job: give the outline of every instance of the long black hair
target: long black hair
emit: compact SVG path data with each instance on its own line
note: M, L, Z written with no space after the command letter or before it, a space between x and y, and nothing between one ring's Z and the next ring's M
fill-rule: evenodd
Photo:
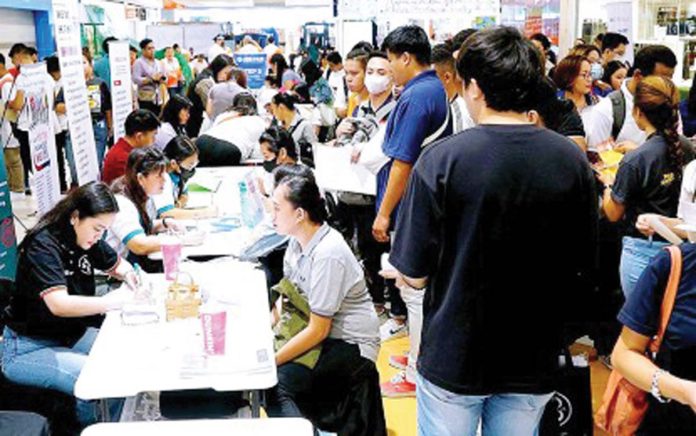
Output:
M29 241L41 231L49 227L68 232L64 234L74 234L70 223L70 219L73 213L76 211L80 219L94 217L101 214L116 213L119 211L118 205L112 193L107 185L102 182L90 182L72 191L41 218L35 226L27 232L27 233L21 245L25 244Z
M282 79L283 73L289 68L287 62L285 58L282 54L277 53L272 56L270 60L270 64L275 66L275 83L278 88L280 88L283 86Z
M146 204L148 200L148 196L138 181L138 175L147 176L154 172L161 172L166 171L167 163L164 153L155 147L135 148L130 154L128 158L126 171L125 175L116 180L112 186L113 191L122 194L134 203L138 212L144 228L149 235L152 229L152 222L147 212Z
M161 122L170 124L174 128L177 133L182 133L185 126L180 124L179 115L181 110L189 110L194 106L190 99L182 95L174 94L162 109Z
M188 136L182 135L178 135L170 140L165 147L163 151L166 158L170 160L175 160L176 162L180 162L198 153L198 149L192 140Z

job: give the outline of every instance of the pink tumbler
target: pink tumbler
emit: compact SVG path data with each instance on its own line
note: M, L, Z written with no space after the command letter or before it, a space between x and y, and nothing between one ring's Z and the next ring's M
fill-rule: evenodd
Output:
M161 248L163 257L164 271L166 280L175 280L179 270L179 264L182 253L182 244L180 239L174 236L167 236L162 239Z

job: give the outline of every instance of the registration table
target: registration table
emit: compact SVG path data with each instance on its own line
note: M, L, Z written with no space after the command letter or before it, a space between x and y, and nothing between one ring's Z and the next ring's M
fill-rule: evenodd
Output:
M251 230L241 225L240 218L241 212L239 186L240 181L250 181L256 178L254 168L246 167L219 167L215 168L199 168L189 184L195 188L190 189L189 196L188 208L216 206L220 216L212 219L188 220L182 222L190 231L200 231L204 233L203 244L183 247L182 253L184 257L192 258L226 256L239 256L246 241L251 234ZM154 260L162 260L162 252L156 252L148 256Z
M205 263L183 262L180 269L190 274L199 286L204 302L200 310L204 314L216 314L217 319L224 313L224 337L218 334L214 351L205 345L205 339L211 340L211 331L205 331L200 317L166 321L164 300L168 284L162 275L147 275L146 280L152 283L154 301L148 306L128 306L122 311L113 311L108 313L75 387L75 396L84 400L127 397L149 391L167 391L211 388L220 391L248 391L252 393L252 415L259 417L258 391L273 387L277 382L272 333L270 322L265 276L254 264L240 262L227 257ZM137 318L140 311L144 314L158 313L155 317Z
M159 435L174 436L189 436L194 435L217 436L259 436L272 435L295 436L313 436L313 429L311 423L305 419L295 418L277 418L275 419L260 419L212 420L194 420L172 421L125 423L109 423L97 424L89 427L82 432L82 436L155 436Z

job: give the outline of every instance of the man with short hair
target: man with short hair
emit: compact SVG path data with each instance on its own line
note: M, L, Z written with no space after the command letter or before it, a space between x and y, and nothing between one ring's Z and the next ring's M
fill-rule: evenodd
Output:
M457 61L457 70L464 82L463 95L476 127L427 147L413 168L398 221L389 262L401 273L400 279L418 292L425 290L423 331L418 365L417 406L419 435L474 435L481 420L483 435L533 435L555 387L554 378L563 344L561 332L568 311L575 307L570 295L578 295L578 277L587 277L595 263L597 204L592 171L583 153L566 138L532 124L527 114L535 107L543 65L535 47L516 28L498 27L479 31L465 41Z
M453 125L453 134L455 134L472 127L475 125L469 114L463 99L460 95L462 88L462 81L456 72L453 51L454 46L450 44L439 44L433 47L432 54L432 59L433 67L445 90L450 104L450 109Z
M266 45L263 49L263 51L267 56L269 63L270 59L273 55L277 53L281 53L281 51L279 47L275 44L275 39L273 36L269 36L267 40L267 44Z
M621 34L611 32L607 32L602 38L601 48L602 54L602 61L605 66L610 62L616 60L625 63L624 57L626 52L626 46L630 43L627 37Z
M345 77L346 76L343 64L343 60L339 52L333 51L327 55L327 59L328 67L326 73L326 78L330 87L332 88L334 98L333 105L336 110L345 110L347 103L347 93L348 89Z
M136 60L133 66L133 75L132 80L137 86L137 100L140 109L146 109L150 110L156 114L160 113L163 96L161 93L161 86L166 80L163 68L158 60L154 58L155 46L151 39L145 38L140 43L140 47L142 51L141 57Z
M388 119L382 151L389 160L382 166L377 175L377 194L376 203L377 215L372 226L372 234L377 241L384 243L390 240L389 232L394 228L400 203L413 167L424 148L441 137L449 136L452 131L447 95L435 72L431 68L431 48L428 36L422 28L411 25L397 28L384 39L383 46L387 53L395 85L404 87L395 106ZM418 355L422 317L423 294L408 287L401 287L400 292L408 312L408 326L411 350L405 362L393 362L406 369L390 381L381 385L383 395L397 397L415 395L416 362ZM408 216L399 218L409 220Z
M219 34L214 37L213 42L211 46L208 51L208 61L211 62L220 54L231 54L231 52L225 45L225 38L223 34Z
M131 151L136 148L142 148L151 146L154 142L160 123L158 119L150 110L139 109L130 113L125 122L125 136L119 139L117 143L109 150L105 157L101 180L110 185L116 179L125 174L128 157Z
M624 81L620 90L615 91L594 106L590 118L590 122L586 126L586 130L588 147L592 149L602 148L606 144L614 142L617 150L621 152L626 152L634 149L646 141L646 134L637 125L632 115L634 104L634 95L638 85L643 78L651 75L659 75L671 79L677 63L676 55L667 47L663 45L651 45L644 47L636 54L632 70L633 74L631 78ZM611 34L606 34L603 40L611 39Z

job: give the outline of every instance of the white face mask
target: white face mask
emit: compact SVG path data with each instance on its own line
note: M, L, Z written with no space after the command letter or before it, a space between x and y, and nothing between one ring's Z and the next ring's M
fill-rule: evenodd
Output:
M375 74L370 74L365 76L364 82L365 86L370 94L380 94L386 91L389 87L391 83L391 79L387 76L383 76Z

